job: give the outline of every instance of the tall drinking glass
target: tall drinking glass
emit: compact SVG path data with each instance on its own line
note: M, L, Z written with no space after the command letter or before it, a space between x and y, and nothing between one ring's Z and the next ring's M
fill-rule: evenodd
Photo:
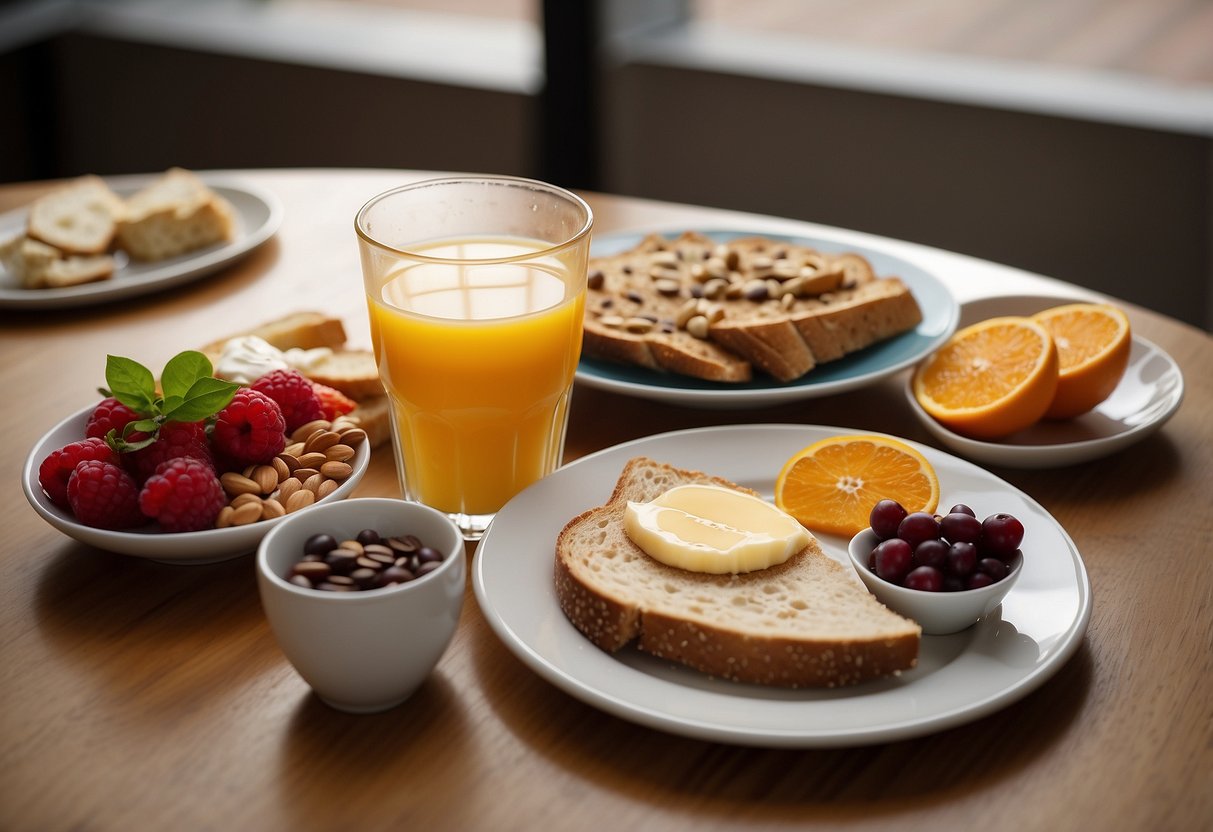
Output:
M480 176L429 180L394 189L371 199L357 214L356 222L375 356L390 401L398 474L405 497L448 513L469 540L478 538L499 509L519 491L554 470L561 462L573 378L580 354L592 212L581 198L557 187L521 178Z

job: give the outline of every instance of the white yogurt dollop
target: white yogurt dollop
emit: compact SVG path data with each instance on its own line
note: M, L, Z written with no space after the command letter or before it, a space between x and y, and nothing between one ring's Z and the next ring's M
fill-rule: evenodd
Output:
M295 369L305 374L333 354L331 349L319 348L306 350L294 348L283 352L257 336L241 336L230 340L225 344L215 369L215 376L241 384L250 384L272 371L282 369Z

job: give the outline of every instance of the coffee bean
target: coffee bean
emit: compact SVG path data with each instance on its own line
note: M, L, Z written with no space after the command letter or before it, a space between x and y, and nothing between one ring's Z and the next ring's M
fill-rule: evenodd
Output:
M294 565L287 579L301 587L338 592L376 589L410 582L435 571L444 561L443 553L426 545L414 535L384 537L374 529L364 529L353 538L338 540L328 533L310 536L304 545L301 560Z

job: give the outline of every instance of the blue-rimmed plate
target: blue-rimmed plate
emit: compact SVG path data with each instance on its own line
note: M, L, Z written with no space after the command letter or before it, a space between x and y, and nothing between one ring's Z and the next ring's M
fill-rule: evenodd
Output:
M772 406L798 400L830 395L869 385L917 362L942 344L955 332L959 316L958 304L946 287L935 277L912 262L881 251L818 237L781 235L752 230L718 230L700 232L719 242L760 234L770 239L811 246L825 252L854 252L866 256L879 276L899 276L912 292L923 313L923 320L914 330L815 368L799 379L784 384L764 375L744 383L719 383L582 357L576 379L586 386L682 406L725 409ZM591 255L597 257L610 256L636 246L649 232L608 234L594 239ZM677 236L682 229L661 231L667 237Z

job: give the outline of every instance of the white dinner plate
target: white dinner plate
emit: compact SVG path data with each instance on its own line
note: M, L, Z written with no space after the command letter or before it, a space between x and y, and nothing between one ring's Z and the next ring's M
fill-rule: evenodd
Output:
M905 394L912 410L930 433L950 450L983 464L1025 469L1057 468L1082 463L1116 453L1156 432L1178 409L1184 397L1184 377L1177 363L1160 346L1133 334L1128 364L1124 376L1110 397L1089 412L1073 419L1057 421L1044 420L999 441L981 441L956 434L932 418L918 403L912 391L912 377L907 378ZM1012 315L1024 316L1070 302L1083 302L1087 299L1070 300L1051 296L1016 296L983 299L963 305L960 327L994 317Z
M281 222L282 212L280 201L270 192L251 185L202 173L198 176L213 190L232 204L235 214L235 233L232 241L217 244L169 259L148 263L129 260L121 251L115 255L118 266L109 280L66 287L42 289L22 289L12 275L0 265L0 309L49 309L77 307L113 301L158 291L208 275L245 256L275 233ZM104 178L111 189L120 196L126 197L152 182L159 174ZM0 215L0 242L24 232L29 209L21 208Z
M712 741L776 747L840 747L899 740L953 727L992 713L1025 696L1055 674L1080 645L1092 608L1087 573L1075 545L1061 526L1032 498L977 466L926 446L916 445L933 465L940 479L942 504L967 503L981 516L1006 511L1025 523L1024 571L1000 608L967 630L948 636L923 636L918 667L898 676L841 689L823 690L769 688L714 679L681 666L673 666L629 646L613 656L592 645L563 617L553 587L553 562L556 534L576 514L605 502L626 461L637 455L726 477L771 497L776 475L790 455L821 438L853 432L841 428L794 425L761 425L706 428L658 435L623 444L577 460L523 491L497 514L479 545L472 573L475 595L492 629L515 655L543 678L582 701L621 718L664 731ZM823 549L850 569L845 538L819 534Z
M826 252L856 252L869 260L878 276L899 276L911 291L923 313L923 320L915 329L818 367L796 380L784 383L758 372L750 382L720 383L583 357L576 372L578 381L587 386L661 402L691 407L721 409L766 407L833 394L869 385L917 362L947 340L956 330L959 312L957 303L945 285L918 265L882 251L817 237L780 235L751 230L718 230L700 232L718 241L756 235L813 247ZM647 234L632 232L594 237L591 256L609 256L637 245ZM661 231L667 238L677 236L683 229Z
M207 564L231 559L254 552L263 537L284 518L277 518L239 526L190 532L165 533L153 524L138 529L117 531L88 527L76 521L71 512L53 503L39 485L39 465L52 451L85 437L85 427L94 406L89 406L67 417L44 435L29 452L22 471L22 488L31 507L48 523L66 535L94 547L126 555L179 565ZM363 441L351 462L354 471L333 493L317 501L316 506L348 498L369 468L370 444Z

